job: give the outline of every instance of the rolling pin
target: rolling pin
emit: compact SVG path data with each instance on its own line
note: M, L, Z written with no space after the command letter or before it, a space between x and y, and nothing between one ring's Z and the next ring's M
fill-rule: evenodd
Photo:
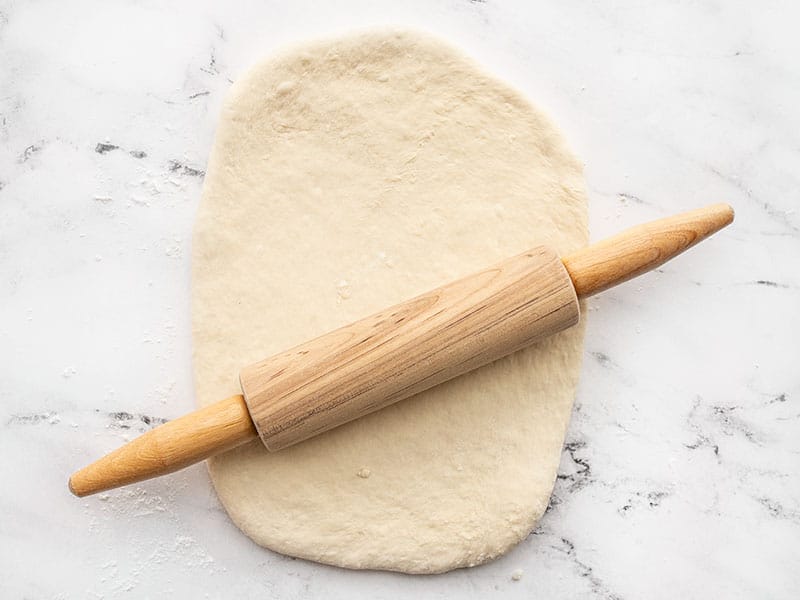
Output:
M507 355L579 322L579 298L587 297L657 267L733 221L733 209L725 204L717 204L638 226L560 259L552 249L540 246L244 368L240 373L241 394L218 402L153 429L72 475L68 486L75 495L84 496L172 472L260 437L268 451L280 450L396 402Z

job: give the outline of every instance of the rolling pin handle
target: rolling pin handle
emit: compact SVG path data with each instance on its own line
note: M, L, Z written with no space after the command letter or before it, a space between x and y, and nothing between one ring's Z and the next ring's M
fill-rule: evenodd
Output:
M727 204L719 203L636 226L578 251L562 259L572 281L579 298L588 297L656 268L734 221L734 210Z
M69 489L75 495L81 497L173 472L217 454L234 448L256 438L257 434L242 396L236 395L157 427L75 473L69 478Z

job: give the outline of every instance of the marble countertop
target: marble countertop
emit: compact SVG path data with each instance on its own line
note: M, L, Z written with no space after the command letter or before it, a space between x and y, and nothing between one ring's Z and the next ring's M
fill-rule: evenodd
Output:
M264 598L673 598L677 597L794 598L800 588L800 136L800 46L798 5L777 2L537 3L487 1L287 3L172 2L24 2L0 1L0 382L0 597L11 598L259 597ZM167 478L78 501L66 489L68 473L164 419L192 409L189 310L190 235L220 104L230 84L256 59L289 42L378 24L406 26L439 33L531 97L555 119L586 166L593 240L624 227L712 202L727 201L737 209L735 225L656 272L592 300L581 382L550 508L534 532L508 555L486 566L427 577L348 571L287 558L255 546L233 526L221 508L202 464Z

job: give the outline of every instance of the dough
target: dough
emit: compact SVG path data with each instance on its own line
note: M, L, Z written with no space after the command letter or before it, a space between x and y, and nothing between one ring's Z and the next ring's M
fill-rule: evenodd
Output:
M223 111L209 165L194 235L192 275L194 362L198 403L205 405L239 392L238 370L245 365L543 242L564 254L587 243L586 204L581 168L552 124L515 91L487 75L460 54L435 39L410 33L378 32L301 46L257 66L234 85ZM386 409L285 450L269 454L258 441L208 461L218 495L236 525L258 543L279 552L344 567L431 573L480 564L501 554L527 536L545 510L552 489L581 361L583 329L581 325L530 348Z

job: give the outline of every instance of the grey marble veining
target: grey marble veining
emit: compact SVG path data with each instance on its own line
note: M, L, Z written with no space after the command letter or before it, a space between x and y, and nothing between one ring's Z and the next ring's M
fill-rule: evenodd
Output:
M93 2L0 2L0 425L0 566L0 597L11 598L226 597L339 598L450 597L567 598L794 598L800 590L800 41L795 31L800 9L782 2L536 3L495 1L290 3L122 2ZM231 524L215 496L202 465L165 479L77 501L65 485L69 472L152 426L192 408L189 324L189 254L191 230L219 108L229 85L254 61L287 42L374 25L408 26L439 33L524 92L555 119L586 164L593 240L628 226L715 201L729 201L738 213L734 225L658 271L592 299L581 382L550 508L534 532L506 557L482 567L429 577L340 570L284 557L256 547Z

